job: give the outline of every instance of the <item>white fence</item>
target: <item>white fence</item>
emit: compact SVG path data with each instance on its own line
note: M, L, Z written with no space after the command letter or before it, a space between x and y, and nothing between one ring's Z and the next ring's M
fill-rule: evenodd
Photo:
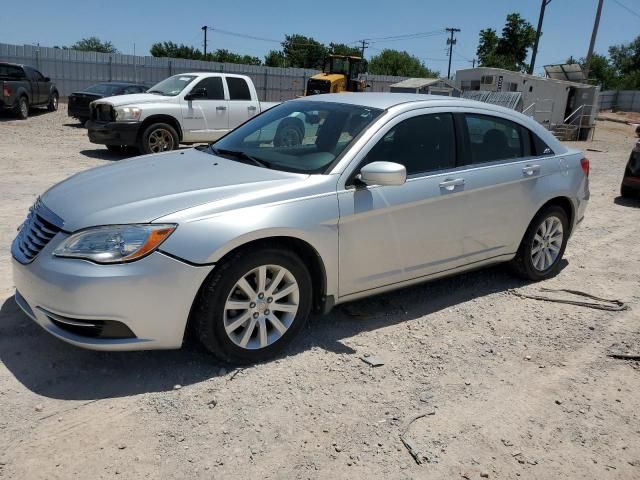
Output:
M640 112L640 90L612 90L608 91L604 91L600 93L600 102L599 111L613 109L630 112Z
M28 45L14 45L0 43L0 61L25 64L35 67L55 82L61 95L65 96L98 82L113 81L122 81L142 83L150 86L173 74L195 71L229 72L247 75L251 77L258 91L259 98L264 101L280 101L290 99L303 94L307 79L319 71L309 69L269 67L179 59L75 51ZM389 91L389 85L405 79L401 77L374 75L364 75L371 87L368 91Z

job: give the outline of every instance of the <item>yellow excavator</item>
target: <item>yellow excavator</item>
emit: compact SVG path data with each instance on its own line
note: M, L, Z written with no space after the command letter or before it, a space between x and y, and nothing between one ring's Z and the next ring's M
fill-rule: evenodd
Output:
M317 74L308 79L304 96L329 93L354 92L363 92L367 87L366 82L358 80L363 58L354 56L332 54L326 57L322 73Z

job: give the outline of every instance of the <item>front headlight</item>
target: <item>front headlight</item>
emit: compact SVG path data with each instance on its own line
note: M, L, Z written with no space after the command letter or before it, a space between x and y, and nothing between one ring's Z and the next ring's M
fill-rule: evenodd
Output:
M141 108L135 107L116 107L115 110L115 117L116 121L135 121L139 120L142 110Z
M178 225L170 224L135 224L131 225L117 225L92 228L80 231L70 236L53 252L54 256L86 259L98 263L115 263L128 262L139 259L156 250L160 245L175 229Z

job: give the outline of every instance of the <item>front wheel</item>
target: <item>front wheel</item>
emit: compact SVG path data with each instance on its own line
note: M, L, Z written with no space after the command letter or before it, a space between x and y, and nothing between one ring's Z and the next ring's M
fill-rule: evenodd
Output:
M177 149L179 145L179 141L177 132L171 125L163 123L155 123L146 128L142 135L140 149L144 153L148 154L153 153L158 153Z
M298 256L290 252L277 249L264 249L237 254L215 269L201 289L194 317L196 332L202 344L218 358L236 363L252 363L266 360L278 354L290 343L306 322L311 309L312 283L309 272Z
M28 118L29 110L28 100L25 96L21 96L18 100L15 109L15 114L19 119L24 120Z
M633 189L628 186L624 185L621 185L620 192L621 196L626 198L630 198L639 196L636 190Z
M551 205L540 211L531 222L525 234L515 258L512 263L517 274L526 280L539 281L549 278L556 274L561 260L565 250L569 234L569 222L566 212L561 206Z

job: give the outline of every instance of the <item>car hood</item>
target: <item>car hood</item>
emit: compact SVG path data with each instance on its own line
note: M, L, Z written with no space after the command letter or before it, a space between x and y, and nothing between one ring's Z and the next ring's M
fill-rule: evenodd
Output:
M263 168L215 156L193 149L138 157L81 172L50 188L40 199L45 205L64 220L63 229L70 232L86 227L112 224L147 223L166 215L189 208L248 193L255 193L294 182L304 181L309 176Z
M115 107L126 105L150 103L169 102L177 98L173 96L164 96L159 94L141 93L139 94L134 94L114 96L101 99L96 103L107 103Z

